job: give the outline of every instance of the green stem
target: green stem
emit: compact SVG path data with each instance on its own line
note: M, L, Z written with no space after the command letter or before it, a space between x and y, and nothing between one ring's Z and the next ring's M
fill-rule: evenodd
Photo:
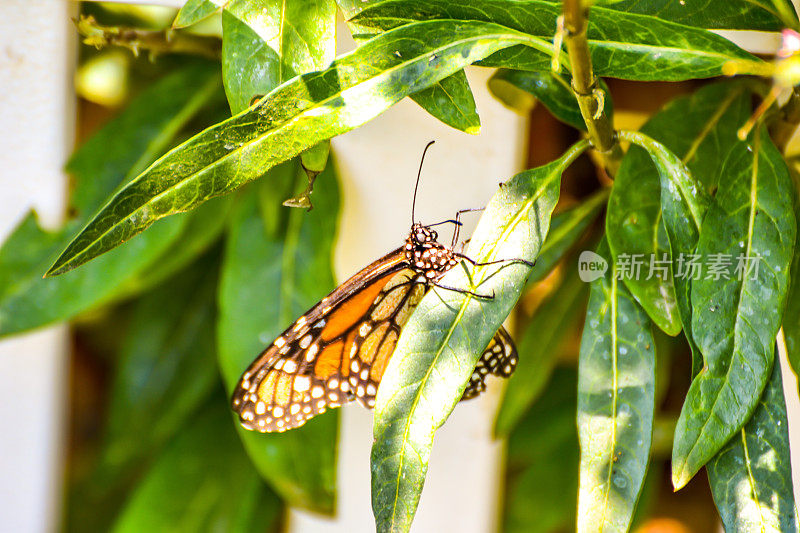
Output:
M563 9L565 35L564 42L566 46L571 68L573 88L592 144L603 158L606 169L612 176L618 169L622 153L610 120L601 107L595 93L599 88L598 80L593 73L586 32L588 9L580 0L563 0Z

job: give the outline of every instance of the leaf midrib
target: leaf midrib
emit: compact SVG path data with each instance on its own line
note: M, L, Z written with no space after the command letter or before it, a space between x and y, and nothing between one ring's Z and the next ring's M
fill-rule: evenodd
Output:
M765 531L764 525L766 521L763 514L759 500L759 497L757 484L751 468L751 462L747 445L746 432L743 427L741 431L741 436L744 459L748 480L752 493L755 504L759 514L759 521L761 525L761 532Z
M612 356L612 410L611 417L612 421L611 442L611 461L609 461L605 483L606 488L603 499L603 512L601 520L601 531L605 530L606 519L606 515L609 509L609 505L608 501L610 493L612 480L612 474L614 463L613 458L615 453L617 442L617 412L618 390L617 357L618 343L618 325L617 321L618 305L618 279L613 275L611 287L611 324L612 348L611 352Z

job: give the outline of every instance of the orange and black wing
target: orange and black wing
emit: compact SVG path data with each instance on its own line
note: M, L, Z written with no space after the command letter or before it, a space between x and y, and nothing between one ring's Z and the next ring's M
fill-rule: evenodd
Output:
M404 262L402 250L398 250L362 270L301 317L270 345L245 371L233 394L233 406L245 428L264 432L283 431L302 425L311 417L355 398L367 406L372 407L377 388L402 327L427 289L427 284Z
M485 382L486 376L490 374L505 378L510 377L516 368L518 356L514 343L507 331L501 326L483 352L477 363L469 382L460 400L466 400L476 397L485 390L486 386Z
M270 345L245 371L233 394L232 404L244 427L262 432L280 432L303 425L307 420L331 407L336 407L354 399L366 407L373 408L382 376L393 353L402 328L430 286L424 276L408 266L402 258L402 251L398 250L362 270L301 317ZM489 373L508 377L516 364L516 353L509 335L501 327L484 352L462 399L474 397L485 389L484 378Z

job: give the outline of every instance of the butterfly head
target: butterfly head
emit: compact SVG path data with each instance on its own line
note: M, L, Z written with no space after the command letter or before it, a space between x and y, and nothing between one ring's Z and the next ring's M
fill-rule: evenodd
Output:
M406 259L412 267L428 279L437 279L458 263L453 251L437 241L438 235L436 231L420 223L414 223L406 241L405 250Z

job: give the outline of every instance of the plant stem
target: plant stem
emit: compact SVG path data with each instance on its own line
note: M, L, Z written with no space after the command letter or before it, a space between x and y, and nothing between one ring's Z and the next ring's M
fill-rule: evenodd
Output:
M609 118L600 107L600 102L595 93L599 88L597 79L593 73L586 32L588 8L583 5L583 0L563 0L563 9L565 36L564 40L572 69L572 87L575 94L593 146L602 156L607 171L613 176L623 155Z
M158 31L116 26L104 26L96 22L94 18L82 16L79 20L75 21L78 31L84 38L83 43L99 48L110 45L127 47L136 55L141 51L147 51L152 55L164 53L178 53L195 55L217 60L221 54L221 40L215 37L204 37L174 30L166 30Z

